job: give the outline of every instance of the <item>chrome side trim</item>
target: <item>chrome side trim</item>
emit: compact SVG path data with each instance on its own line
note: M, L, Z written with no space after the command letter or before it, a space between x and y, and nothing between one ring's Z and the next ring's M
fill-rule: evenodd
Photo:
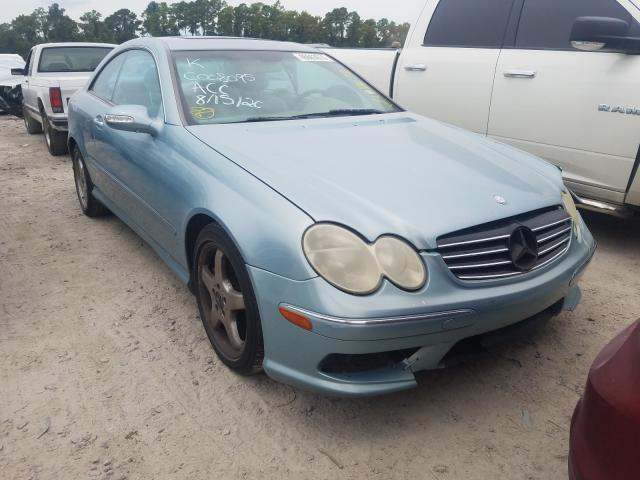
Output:
M342 325L361 326L383 325L390 324L406 323L448 318L474 314L475 310L463 309L404 316L371 318L361 319L352 319L332 316L321 314L285 303L281 303L280 306L300 314L310 317Z
M562 235L563 234L569 231L571 231L572 227L572 225L571 225L566 228L560 231L550 235L538 240L537 243L540 244L546 241Z
M515 276L522 275L535 271L549 264L558 258L566 253L569 249L570 245L549 259L530 270L526 272L513 272L504 274L500 274L479 276L461 276L457 278L467 280L484 280L502 278Z
M532 229L533 232L535 232L549 228L571 220L571 217L566 217L566 218L543 226L537 227Z
M495 249L486 251L467 253L463 254L447 255L443 255L442 258L446 260L449 259L453 259L471 257L476 256L487 255L506 252L508 251L508 248L501 248L499 249Z
M531 270L533 271L537 270L549 264L558 258L566 253L569 249L569 244L568 246L558 253L551 258L542 263L538 265L533 269Z
M522 272L509 272L511 273L497 274L492 275L474 276L460 276L457 278L464 280L483 280L492 279L503 278L521 275L524 273Z
M551 251L565 243L570 241L570 237L568 237L564 239L543 250L538 252L538 255L543 255L548 252Z
M472 244L485 242L504 239L509 238L510 234L508 235L503 235L492 237L485 238L466 241L446 244L438 245L438 248L444 248L462 245Z
M575 200L578 207L586 210L609 214L612 215L623 218L629 218L633 215L633 211L624 205L619 205L602 201L594 200L581 197L573 192L572 192Z
M502 261L492 262L481 264L477 264L459 265L449 266L449 269L454 270L464 269L477 268L489 267L510 264L514 263L510 260L505 260L507 261Z

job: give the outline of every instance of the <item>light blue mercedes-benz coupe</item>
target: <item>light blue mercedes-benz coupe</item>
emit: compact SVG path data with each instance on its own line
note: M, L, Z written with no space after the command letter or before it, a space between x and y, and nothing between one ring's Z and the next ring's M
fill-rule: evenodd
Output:
M581 298L577 283L593 253L596 243L583 222L557 168L530 155L485 138L403 110L339 62L310 46L252 39L176 38L140 38L121 45L105 58L87 85L69 101L69 143L78 197L83 212L90 218L111 211L145 239L195 294L204 327L219 358L234 371L247 375L263 368L271 378L306 389L343 396L382 394L415 386L415 371L443 367L465 354L519 334L524 335L564 309L573 309Z

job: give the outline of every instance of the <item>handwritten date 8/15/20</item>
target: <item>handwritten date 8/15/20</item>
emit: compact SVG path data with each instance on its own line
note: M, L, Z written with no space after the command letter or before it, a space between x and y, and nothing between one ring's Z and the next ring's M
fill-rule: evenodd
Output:
M196 105L207 105L211 104L218 105L234 106L238 108L243 107L258 109L262 108L263 102L247 96L232 97L227 90L228 85L224 84L215 86L212 84L208 84L204 87L195 81L193 89L196 94Z

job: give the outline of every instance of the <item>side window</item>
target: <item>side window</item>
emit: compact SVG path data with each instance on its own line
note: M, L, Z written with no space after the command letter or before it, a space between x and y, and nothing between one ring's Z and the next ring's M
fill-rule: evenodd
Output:
M608 17L621 19L629 23L630 27L629 35L640 36L640 26L622 6L615 0L526 0L523 8L516 40L516 48L525 49L573 50L570 44L570 36L575 19L579 17L590 16Z
M117 56L111 60L107 64L99 73L92 85L90 89L94 94L103 99L109 101L111 100L117 80L124 58L128 54L124 53Z
M140 105L146 107L150 118L158 118L163 114L162 105L162 98L160 85L156 65L154 60L150 53L142 50L133 50L128 52L120 72L112 100L116 105Z
M31 75L32 70L33 58L33 49L31 49L25 62L26 74L27 76Z
M440 0L432 18L424 39L424 46L459 47L488 48L501 48L514 0Z

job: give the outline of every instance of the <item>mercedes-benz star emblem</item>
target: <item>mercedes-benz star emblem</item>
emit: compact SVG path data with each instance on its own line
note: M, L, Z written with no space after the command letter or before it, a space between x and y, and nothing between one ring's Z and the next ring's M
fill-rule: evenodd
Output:
M496 202L501 205L505 205L507 204L507 200L502 196L497 194L493 197Z
M532 230L524 226L520 226L513 231L509 239L509 255L516 269L525 272L530 271L536 264L538 257L538 249L536 237Z

